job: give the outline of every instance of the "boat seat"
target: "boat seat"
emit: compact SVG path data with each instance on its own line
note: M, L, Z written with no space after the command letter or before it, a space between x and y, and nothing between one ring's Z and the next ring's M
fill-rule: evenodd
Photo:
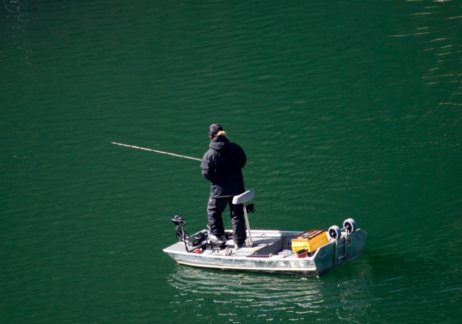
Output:
M246 203L252 200L254 196L254 191L252 190L248 190L243 193L239 195L234 196L232 200L232 204L236 205Z

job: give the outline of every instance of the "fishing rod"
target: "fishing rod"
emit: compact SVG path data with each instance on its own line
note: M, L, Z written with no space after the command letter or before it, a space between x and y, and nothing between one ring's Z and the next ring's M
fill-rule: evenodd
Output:
M198 158L185 155L178 154L170 152L163 151L150 148L143 147L132 145L117 142L111 141L111 144L129 148L139 150L152 152L156 153L161 154L172 156L191 160L200 161L202 160Z

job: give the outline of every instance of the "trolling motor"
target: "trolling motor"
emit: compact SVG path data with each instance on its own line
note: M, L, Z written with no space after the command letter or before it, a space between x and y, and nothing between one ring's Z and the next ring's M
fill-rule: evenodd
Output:
M191 252L198 248L203 248L206 244L208 236L206 231L202 231L192 235L190 235L186 232L184 228L186 224L186 222L184 218L178 215L174 215L171 220L175 225L176 237L178 241L184 242L186 251Z
M176 237L178 241L184 241L184 240L187 235L185 231L184 232L184 227L186 223L186 222L183 217L182 217L178 215L174 215L172 219L171 220L175 225Z

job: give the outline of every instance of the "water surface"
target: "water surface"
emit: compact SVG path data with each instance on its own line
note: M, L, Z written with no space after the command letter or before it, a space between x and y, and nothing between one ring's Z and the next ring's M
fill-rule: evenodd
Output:
M462 193L462 112L462 10L458 1L386 1L354 2L203 1L196 3L181 1L138 1L132 4L119 1L28 1L4 0L0 8L0 128L0 203L1 270L0 321L4 323L26 323L229 322L345 321L352 322L458 322L462 293L460 244ZM246 186L256 190L256 213L251 219L252 228L288 229L326 228L352 216L369 234L365 256L320 278L281 276L200 270L175 265L161 250L175 240L170 216L177 213L186 217L190 232L205 227L208 187L196 162L110 145L115 141L198 157L207 149L207 127L212 122L221 122L231 138L245 148L249 161L245 169Z

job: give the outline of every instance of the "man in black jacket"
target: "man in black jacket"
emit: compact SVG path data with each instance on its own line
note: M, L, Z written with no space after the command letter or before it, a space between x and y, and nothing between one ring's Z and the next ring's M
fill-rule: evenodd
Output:
M231 216L233 232L233 237L236 247L239 248L243 246L246 239L246 229L242 203L241 205L232 205L232 196L243 193L245 189L243 177L241 169L245 166L246 160L246 156L242 148L237 144L230 142L226 136L225 132L220 124L212 124L209 128L209 133L210 143L208 151L204 154L201 164L202 175L210 182L211 186L210 195L207 208L208 216L208 223L210 231L210 239L216 243L223 244L226 242L222 217L222 213L228 204L229 205Z

